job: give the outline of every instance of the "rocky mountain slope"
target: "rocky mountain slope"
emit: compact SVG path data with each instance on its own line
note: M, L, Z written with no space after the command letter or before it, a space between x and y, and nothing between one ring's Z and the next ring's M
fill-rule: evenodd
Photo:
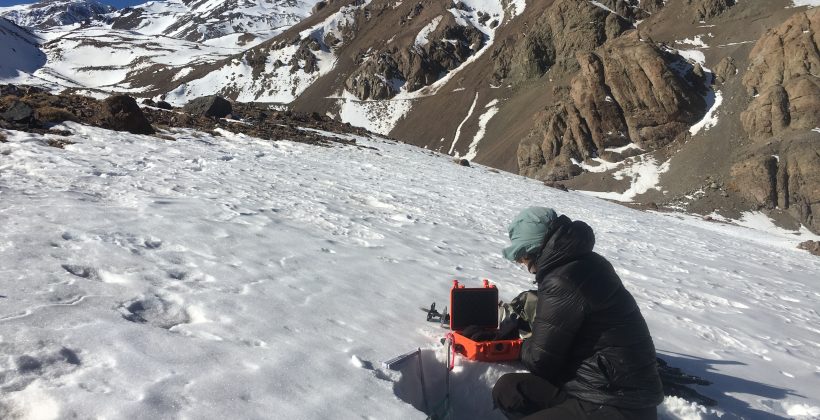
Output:
M815 109L818 99L816 22L820 14L811 1L736 2L732 0L559 0L536 2L517 0L402 1L398 0L336 0L312 4L288 3L288 7L314 6L310 15L266 42L199 54L191 65L164 56L184 57L185 41L203 48L214 36L239 42L249 25L237 14L233 38L223 36L228 14L211 2L150 3L118 14L111 27L130 31L98 28L94 36L74 34L45 45L50 61L43 73L59 74L76 88L91 87L104 91L123 91L180 105L196 97L217 93L237 101L271 103L299 111L316 112L421 146L607 198L660 208L739 217L743 211L762 209L790 228L798 222L820 232L820 184ZM75 47L100 48L107 33L138 37L131 32L168 35L189 41L157 40L152 58L118 56L116 65L65 70ZM212 7L208 21L179 19L176 13Z
M149 36L159 36L223 47L248 48L273 37L308 16L318 0L243 0L209 1L181 0L153 1L120 10L93 0L45 0L35 3L0 8L0 15L21 26L45 32L44 38L51 40L71 31L74 37L82 36L88 27L99 27L109 30Z
M149 35L161 35L191 41L206 41L224 38L222 44L252 45L270 38L307 17L317 0L234 0L218 1L196 0L169 0L160 2L153 1L121 10L111 17L111 29L134 31Z
M82 24L106 20L106 15L114 11L114 7L92 0L52 0L0 8L0 16L4 17L21 26L38 29L48 29L67 25Z

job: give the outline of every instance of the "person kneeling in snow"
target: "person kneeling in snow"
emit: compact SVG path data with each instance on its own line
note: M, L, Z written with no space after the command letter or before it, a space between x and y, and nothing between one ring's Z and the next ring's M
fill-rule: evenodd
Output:
M512 245L503 250L504 257L524 265L534 274L538 289L535 315L531 325L532 335L523 342L520 357L524 365L532 373L512 373L501 376L493 390L494 403L509 419L657 419L656 406L662 402L664 396L656 362L655 348L646 323L633 297L624 287L621 280L607 260L593 251L595 239L591 227L580 221L573 221L549 208L531 207L518 214L508 228Z

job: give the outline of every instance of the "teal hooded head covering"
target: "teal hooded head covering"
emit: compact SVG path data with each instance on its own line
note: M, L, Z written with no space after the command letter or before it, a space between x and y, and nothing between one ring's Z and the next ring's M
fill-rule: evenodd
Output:
M510 246L503 249L502 253L505 258L511 261L515 261L538 250L542 246L544 238L551 224L558 216L556 212L551 208L539 207L530 207L521 211L512 221L508 227L509 237L512 243Z

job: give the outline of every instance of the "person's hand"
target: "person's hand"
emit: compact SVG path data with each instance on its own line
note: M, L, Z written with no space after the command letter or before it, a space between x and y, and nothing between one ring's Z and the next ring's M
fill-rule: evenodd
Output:
M477 325L473 325L466 327L460 334L474 341L491 341L495 339L496 335L496 331L490 330L486 330Z
M519 338L518 323L516 319L509 318L502 322L495 336L495 340L514 340Z

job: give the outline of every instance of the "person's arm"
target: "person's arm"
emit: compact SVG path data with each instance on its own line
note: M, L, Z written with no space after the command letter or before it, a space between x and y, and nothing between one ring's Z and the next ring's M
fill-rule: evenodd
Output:
M566 287L570 282L550 281L550 282L538 291L538 299L536 315L532 325L532 335L522 343L521 360L529 371L548 380L555 385L559 385L561 372L568 360L568 356L576 334L584 320L585 305L576 287L571 289Z

